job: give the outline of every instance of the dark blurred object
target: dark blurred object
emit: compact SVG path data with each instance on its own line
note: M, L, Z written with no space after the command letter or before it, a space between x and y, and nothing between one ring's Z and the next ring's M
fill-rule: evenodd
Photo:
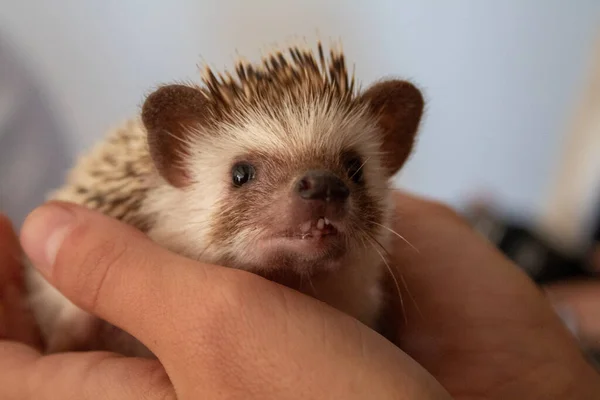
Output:
M483 202L475 202L467 209L466 216L475 229L484 236L516 264L522 268L536 283L543 284L575 278L593 277L589 265L589 254L588 250L577 253L569 252L563 249L541 233L535 230L532 226L522 219L511 218L493 210L491 206ZM597 231L596 236L600 236L600 221Z
M593 242L598 243L600 243L600 204L597 208L596 215L596 219L595 228L592 236Z

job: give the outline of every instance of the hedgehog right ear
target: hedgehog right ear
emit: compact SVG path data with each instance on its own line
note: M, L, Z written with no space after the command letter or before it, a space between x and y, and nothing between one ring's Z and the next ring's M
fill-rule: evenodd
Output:
M204 121L207 113L206 106L207 100L200 90L189 86L173 84L161 87L149 95L144 102L141 114L143 123L147 131L150 155L158 171L165 180L175 187L180 188L187 186L191 180L185 166L184 157L190 152L186 144L192 128L200 126Z
M363 93L362 97L369 105L377 120L383 135L382 150L382 162L387 171L389 176L393 176L404 165L412 150L424 108L424 99L419 89L411 83L403 80L384 80L373 85Z

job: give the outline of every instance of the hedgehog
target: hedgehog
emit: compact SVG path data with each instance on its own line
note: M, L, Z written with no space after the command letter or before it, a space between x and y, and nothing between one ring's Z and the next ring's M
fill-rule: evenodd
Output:
M66 176L64 185L50 193L50 199L76 203L132 225L160 245L187 258L249 271L309 295L351 316L375 330L382 331L382 319L389 302L384 290L392 274L387 260L394 231L389 227L394 209L391 178L403 167L412 151L423 112L424 100L419 87L405 79L381 79L362 91L348 71L343 50L332 48L326 56L320 41L316 50L294 46L271 52L258 63L236 60L234 73L216 72L206 66L200 83L171 83L158 86L144 98L139 114L110 130L103 139L80 158ZM73 305L30 266L27 275L30 301L48 352L110 349L124 354L150 355L147 349L131 337Z

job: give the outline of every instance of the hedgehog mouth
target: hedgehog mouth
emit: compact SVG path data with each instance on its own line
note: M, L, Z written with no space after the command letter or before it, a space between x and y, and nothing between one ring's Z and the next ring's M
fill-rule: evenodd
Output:
M329 236L334 236L338 234L338 230L331 221L324 217L309 220L299 225L296 230L289 232L285 235L287 238L304 240L313 239L317 239Z
M324 216L309 218L301 223L296 222L285 230L267 238L264 243L265 257L270 260L267 264L274 264L278 270L284 270L289 273L296 272L302 275L312 275L338 268L341 261L347 250L345 237L344 224L337 221L333 223Z

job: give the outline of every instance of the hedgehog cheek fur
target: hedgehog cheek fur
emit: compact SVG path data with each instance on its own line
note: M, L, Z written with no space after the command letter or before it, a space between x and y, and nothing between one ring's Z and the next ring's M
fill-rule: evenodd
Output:
M241 159L253 161L244 164L251 165L257 176L240 187L230 185L222 190L223 196L214 207L216 211L212 218L211 241L219 243L227 253L221 262L231 266L259 273L279 269L286 269L296 274L310 275L333 270L351 262L353 248L363 248L372 240L381 241L381 233L376 224L383 222L386 191L381 189L386 183L378 172L376 155L370 164L345 165L339 152L332 152L316 157L295 156L295 162L274 156L261 159L260 155L246 155Z

